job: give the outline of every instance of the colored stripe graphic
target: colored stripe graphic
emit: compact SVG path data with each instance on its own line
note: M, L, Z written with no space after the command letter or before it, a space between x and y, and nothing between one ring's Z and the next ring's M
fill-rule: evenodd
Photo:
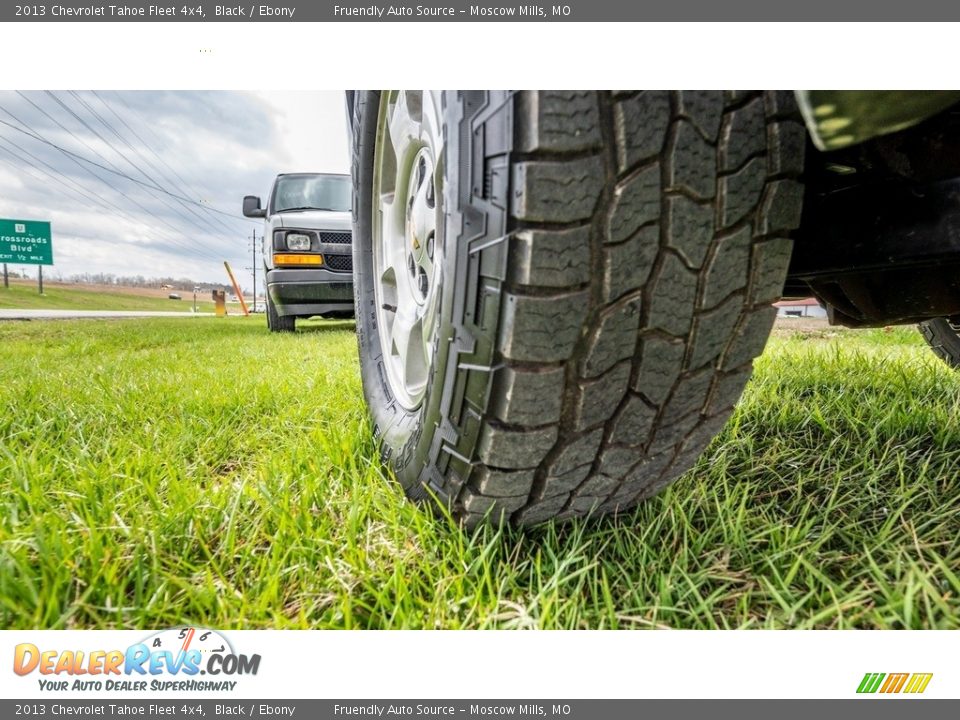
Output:
M888 675L886 680L880 690L881 693L899 693L906 681L909 674L907 673L892 673Z
M875 693L879 687L881 682L886 675L883 673L866 673L857 690L857 693Z
M933 675L932 673L916 673L911 676L911 678L904 691L906 693L923 693L930 681Z
M867 672L863 677L856 691L860 694L871 694L875 693L890 694L904 693L915 694L923 693L933 677L933 673L871 673Z

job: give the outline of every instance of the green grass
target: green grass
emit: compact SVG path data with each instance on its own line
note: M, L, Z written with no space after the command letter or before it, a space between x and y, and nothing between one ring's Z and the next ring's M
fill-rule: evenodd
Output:
M0 627L162 627L188 622L214 627L419 628L810 628L957 628L960 624L960 378L928 352L914 330L817 333L773 338L734 417L692 471L668 491L625 516L519 531L486 528L469 534L406 500L378 466L362 405L352 324L314 321L294 336L269 336L260 322L210 319L190 320L46 322L0 326Z
M0 282L0 308L21 309L52 309L133 311L138 310L157 311L190 312L193 306L192 293L178 291L182 298L179 302L165 297L152 297L121 289L105 291L79 286L64 286L48 283L44 284L44 294L40 296L36 283L12 282L9 288L3 288ZM209 299L209 293L204 292L202 297L198 294L197 308L199 312L214 312L214 306Z

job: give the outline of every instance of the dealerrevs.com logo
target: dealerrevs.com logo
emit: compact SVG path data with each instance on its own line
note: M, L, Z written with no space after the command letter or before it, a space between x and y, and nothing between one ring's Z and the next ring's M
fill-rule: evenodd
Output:
M215 631L191 627L180 627L159 632L122 650L46 649L30 643L21 643L15 646L13 669L17 676L29 676L36 673L40 689L46 691L101 691L122 692L165 691L233 691L237 686L236 676L257 675L262 656L236 653L226 637Z
M857 694L871 694L875 693L888 694L920 694L924 692L933 677L932 673L868 673L864 675L857 689Z

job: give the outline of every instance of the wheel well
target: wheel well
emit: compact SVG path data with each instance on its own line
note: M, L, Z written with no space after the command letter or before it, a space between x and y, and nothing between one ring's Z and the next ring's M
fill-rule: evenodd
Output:
M960 173L960 108L955 106L914 127L841 150L820 153L809 141L806 154L804 210L783 295L791 297L814 295L827 306L832 323L863 326L918 322L927 318L960 315Z

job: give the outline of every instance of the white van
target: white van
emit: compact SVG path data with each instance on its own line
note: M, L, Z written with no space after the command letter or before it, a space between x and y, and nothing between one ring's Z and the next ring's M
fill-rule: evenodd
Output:
M249 218L264 217L263 256L265 265L268 327L275 332L293 332L297 318L319 317L354 317L352 274L351 182L349 175L313 173L279 174L273 184L267 207L263 209L259 196L245 196L242 213Z

